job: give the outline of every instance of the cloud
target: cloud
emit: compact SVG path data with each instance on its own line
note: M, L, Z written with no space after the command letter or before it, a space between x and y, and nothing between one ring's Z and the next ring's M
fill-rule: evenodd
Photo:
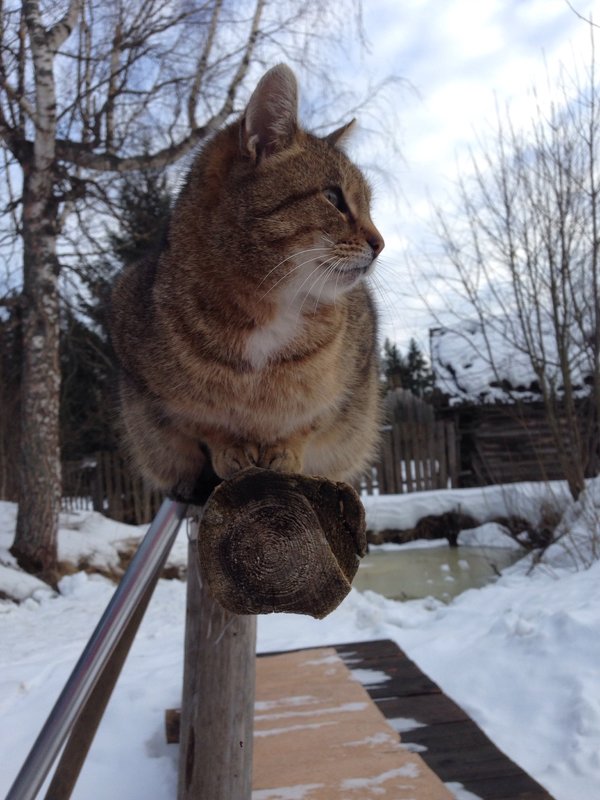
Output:
M397 185L398 192L387 191L388 199L379 197L376 220L387 242L385 257L387 265L381 280L388 285L389 300L382 311L384 335L392 335L403 345L413 335L426 340L427 311L413 291L409 304L406 299L408 251L417 262L430 245L430 201L446 204L458 171L468 169L468 150L493 132L497 113L505 114L507 107L516 126L524 126L536 112L536 103L547 104L556 94L560 65L589 64L590 29L562 0L445 0L444 4L436 0L371 0L365 7L365 25L373 50L360 68L374 75L400 74L416 87L418 93L398 95L397 106L400 123L397 134L404 161L388 154L389 183ZM573 0L573 4L583 16L590 16L594 5L591 0ZM371 159L386 160L378 141ZM421 285L423 295L430 290Z

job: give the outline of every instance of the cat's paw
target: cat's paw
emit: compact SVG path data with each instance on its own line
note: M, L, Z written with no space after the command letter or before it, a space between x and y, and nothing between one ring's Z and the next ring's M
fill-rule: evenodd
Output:
M214 470L221 478L226 479L232 476L246 467L251 466L255 463L252 451L244 445L240 444L212 450L212 461Z
M259 445L252 443L241 443L212 452L213 466L217 474L224 479L229 478L244 468L255 466L280 472L301 472L301 459L296 452L281 445Z
M280 472L300 473L302 469L302 463L299 454L293 450L282 446L272 445L274 446L265 446L261 448L259 459L258 466Z

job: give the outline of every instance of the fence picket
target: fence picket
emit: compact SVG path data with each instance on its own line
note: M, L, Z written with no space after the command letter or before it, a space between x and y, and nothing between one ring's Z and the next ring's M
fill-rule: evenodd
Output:
M161 493L148 487L120 454L106 451L102 451L81 462L63 462L63 493L62 506L63 510L93 510L101 512L113 519L133 524L143 524L151 521L161 505L163 498Z
M387 423L383 431L379 459L373 469L377 479L377 487L369 480L364 480L360 488L368 494L388 494L440 489L458 485L459 467L455 423L451 421L436 421L433 407L406 391L395 389L386 397Z

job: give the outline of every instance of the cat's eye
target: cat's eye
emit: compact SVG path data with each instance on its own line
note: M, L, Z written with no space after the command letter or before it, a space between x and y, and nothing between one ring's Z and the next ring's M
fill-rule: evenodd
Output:
M342 191L340 187L333 186L325 189L323 193L326 199L337 209L342 213L348 213L348 208Z

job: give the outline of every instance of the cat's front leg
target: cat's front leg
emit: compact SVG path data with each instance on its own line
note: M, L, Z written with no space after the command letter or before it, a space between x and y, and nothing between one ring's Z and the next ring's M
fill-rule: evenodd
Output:
M238 441L222 445L211 445L211 451L213 467L218 475L225 480L246 467L255 466L280 472L288 472L297 473L302 472L302 448L299 442L284 441L266 445L245 441Z

